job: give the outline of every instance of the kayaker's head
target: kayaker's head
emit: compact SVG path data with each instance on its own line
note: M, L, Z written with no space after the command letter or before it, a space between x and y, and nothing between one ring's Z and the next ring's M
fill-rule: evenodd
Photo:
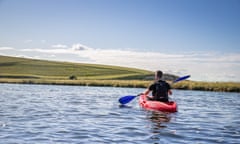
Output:
M159 70L155 72L155 80L160 80L162 78L163 72Z

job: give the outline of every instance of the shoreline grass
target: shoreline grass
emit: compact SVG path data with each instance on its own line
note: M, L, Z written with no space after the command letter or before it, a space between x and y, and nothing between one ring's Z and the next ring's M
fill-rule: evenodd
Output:
M145 88L152 82L150 81L131 80L58 80L40 79L16 79L0 78L0 83L6 83L25 84L40 84L59 85L67 85L86 86L101 86L116 87L120 87L139 88Z
M152 82L153 81L145 80L70 80L44 79L22 79L4 78L0 78L0 83L6 83L27 84L38 84L59 85L65 85L86 86L95 86L116 87L120 87L139 88L147 88ZM230 82L206 82L186 81L182 81L184 82L180 82L173 85L172 86L173 89L188 90L213 91L218 92L240 92L240 83Z
M225 92L240 92L240 83L234 82L205 82L189 81L184 81L174 84L173 88L180 89L195 90L208 91Z

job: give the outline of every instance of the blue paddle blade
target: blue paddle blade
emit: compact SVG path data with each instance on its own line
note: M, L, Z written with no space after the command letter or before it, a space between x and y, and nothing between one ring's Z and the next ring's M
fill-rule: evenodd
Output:
M174 83L184 80L190 77L190 75L186 75L188 76L184 76L177 79L172 83Z
M135 98L136 97L138 96L132 96L128 95L130 96L125 96L120 98L119 101L119 103L124 104L128 103L129 102Z

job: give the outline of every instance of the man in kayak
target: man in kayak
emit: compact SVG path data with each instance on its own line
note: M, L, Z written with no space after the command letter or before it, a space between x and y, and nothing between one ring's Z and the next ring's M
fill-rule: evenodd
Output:
M155 72L155 82L148 87L143 94L149 96L147 97L151 100L164 102L168 102L168 95L172 95L172 93L170 85L165 81L164 81L161 79L163 74L162 71L159 70ZM147 95L152 91L152 96Z

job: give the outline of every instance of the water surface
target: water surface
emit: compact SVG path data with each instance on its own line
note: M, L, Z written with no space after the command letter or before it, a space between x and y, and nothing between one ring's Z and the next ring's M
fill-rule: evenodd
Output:
M190 143L203 144L207 143L240 144L240 97L239 93L227 93L213 92L173 90L173 95L172 99L178 103L178 113L168 114L159 112L147 111L140 108L137 102L137 98L124 107L120 106L117 101L120 96L138 94L145 89L133 88L93 87L73 86L37 85L9 84L0 84L0 143L10 144L11 143L61 143L136 143L136 144L143 143L161 144L176 143Z

